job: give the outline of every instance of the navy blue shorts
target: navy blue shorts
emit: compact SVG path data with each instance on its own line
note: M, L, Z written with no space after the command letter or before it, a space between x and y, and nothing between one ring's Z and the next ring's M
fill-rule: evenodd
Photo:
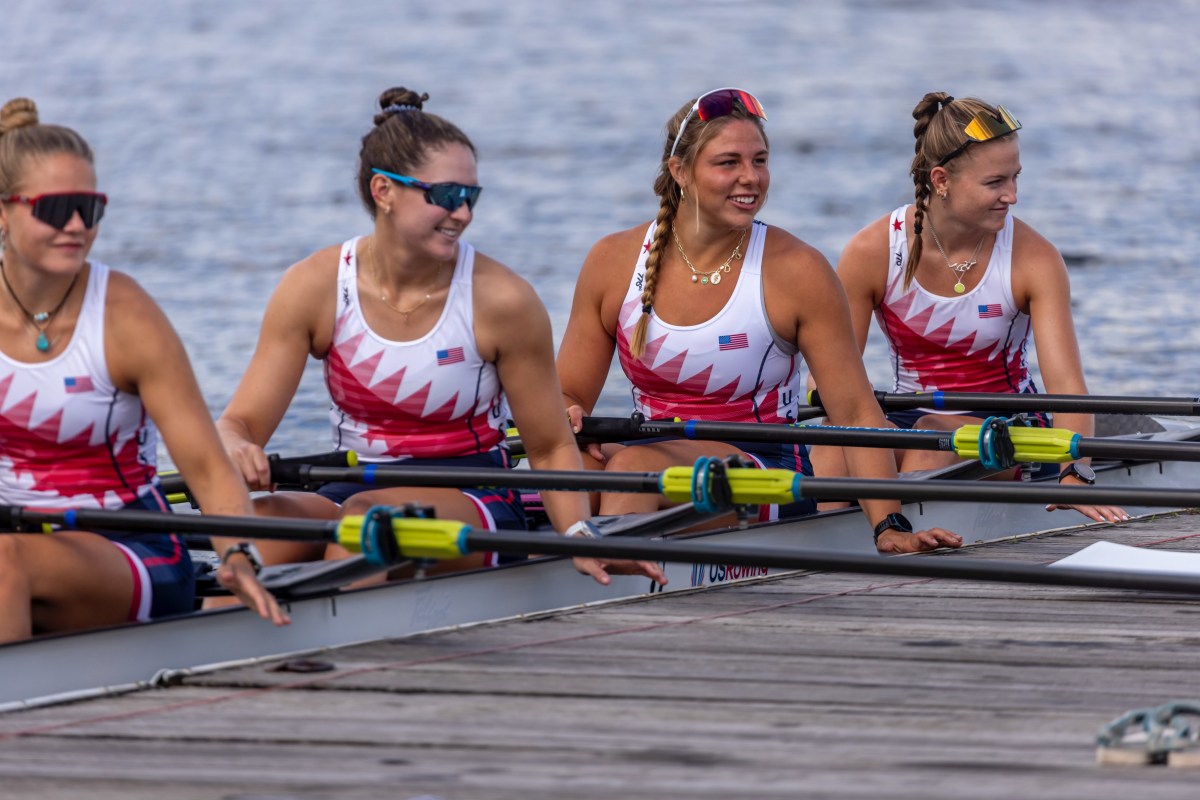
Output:
M121 550L125 557L133 578L133 592L128 618L131 622L192 612L195 607L195 575L189 552L176 534L149 534L113 531L100 533ZM169 515L172 511L156 486L153 491L126 505L124 509L160 511Z
M520 493L514 490L479 488L464 488L460 490L474 503L479 516L478 527L485 530L529 530ZM433 467L491 468L504 469L510 468L507 450L495 450L491 452L443 459L404 459L387 462L376 462L381 466L392 466L410 469ZM340 506L351 496L367 491L374 491L383 487L351 482L331 482L320 487L316 492ZM521 556L511 557L487 553L487 565L525 559Z

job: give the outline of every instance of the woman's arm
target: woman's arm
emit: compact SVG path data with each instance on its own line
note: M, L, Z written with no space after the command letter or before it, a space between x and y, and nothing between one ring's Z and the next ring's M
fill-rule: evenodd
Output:
M530 285L505 267L477 254L475 280L476 336L483 358L494 361L531 466L536 469L583 470L581 457L561 404L562 395L555 369L551 325L544 307ZM576 492L544 492L542 496L555 529L561 533L577 522L591 518L586 494ZM637 571L663 583L665 578L657 567L636 562L606 562L594 559L575 559L576 568L606 585L609 581L607 572ZM627 569L632 563L637 565L636 570Z
M1088 395L1071 309L1069 278L1065 263L1055 247L1026 224L1014 219L1013 290L1017 304L1030 315L1039 367L1046 393ZM1076 432L1086 437L1094 436L1094 415L1058 412L1055 416L1055 426ZM1122 508L1114 506L1075 506L1055 505L1048 508L1074 508L1089 518L1101 522L1114 522L1130 518ZM1073 484L1081 483L1072 476L1068 479ZM1070 463L1062 465L1062 471L1069 469ZM1090 459L1079 459L1085 463Z
M180 340L159 307L129 276L112 272L109 282L106 312L106 357L114 386L139 396L203 513L223 515L249 515L253 513L245 486L223 449ZM224 568L217 578L246 605L278 625L288 621L271 594L260 585L248 564Z
M263 449L286 412L300 382L309 354L323 358L330 345L335 312L338 248L328 248L289 268L269 300L263 319L255 352L231 400L217 422L217 428L226 449L251 489L269 489L271 485L269 465Z
M594 246L586 258L577 281L569 321L559 348L557 368L562 387L562 403L567 407L573 430L578 430L581 417L592 412L606 380L615 348L619 309L630 279L645 228L642 226L605 237Z
M772 227L763 263L771 265L763 270L769 315L780 333L790 330L816 381L831 425L883 428L885 421L864 368L847 298L837 277L824 257L813 248ZM960 536L938 528L906 534L889 528L878 540L879 549L885 552L909 552L962 544ZM893 453L885 448L846 448L847 465L854 477L895 479L897 475ZM897 501L864 499L859 502L872 527L900 509ZM785 319L785 327L781 331L776 320Z

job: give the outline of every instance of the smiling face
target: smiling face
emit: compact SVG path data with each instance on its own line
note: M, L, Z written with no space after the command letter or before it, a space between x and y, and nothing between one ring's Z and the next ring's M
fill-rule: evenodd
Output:
M6 232L4 258L7 267L22 265L36 270L63 275L76 273L82 268L98 232L98 225L87 229L78 213L74 214L61 231L35 218L30 207L22 203L2 203L0 207L0 224ZM85 159L73 154L59 153L27 158L12 194L34 197L42 194L97 191L94 167Z
M458 240L473 219L473 212L465 202L452 212L426 201L424 190L403 185L380 175L374 175L370 186L377 208L376 225L388 225L417 257L440 261L452 260L456 255ZM478 185L477 162L471 149L461 144L453 143L428 152L427 160L409 176L429 184L452 182L472 186Z
M947 194L945 209L966 224L976 226L991 232L999 232L1003 227L1010 207L1017 203L1017 180L1021 170L1019 144L1015 134L999 140L972 146L953 162L953 171L936 167L931 176L935 190L945 190ZM935 207L943 204L936 202Z
M714 136L706 142L697 154L689 172L676 158L672 163L672 172L685 191L688 203L699 203L699 213L720 227L745 228L750 224L765 202L770 181L767 145L758 126L748 120L734 119L721 126Z

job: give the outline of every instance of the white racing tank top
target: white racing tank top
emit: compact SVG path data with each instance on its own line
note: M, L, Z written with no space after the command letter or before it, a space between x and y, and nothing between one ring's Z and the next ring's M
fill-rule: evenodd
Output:
M334 446L340 450L354 450L362 461L374 462L412 458L446 458L482 453L506 446L504 440L508 411L494 364L482 360L474 337L472 283L475 249L462 241L443 313L432 329L419 339L401 342L384 339L368 327L361 310L357 285L357 237L343 244L339 260L337 312L332 345L325 361L325 379L332 401L330 414Z
M617 345L621 366L632 384L634 409L651 419L784 423L794 421L800 400L800 368L802 360L795 345L780 338L769 323L764 304L761 268L767 225L756 221L752 226L738 281L727 304L710 319L695 326L678 326L663 322L653 310L650 316L645 354L638 360L631 356L629 342L640 315L646 263L656 224L649 227L618 318Z
M0 352L0 503L61 508L120 508L153 490L156 483L157 432L138 397L113 387L105 356L105 312L109 267L92 260L82 305L70 342L61 354L44 363L21 363Z
M1010 213L997 236L982 280L973 290L950 298L927 292L915 279L906 290L903 285L904 268L909 256L905 206L895 210L890 217L890 246L887 282L884 299L874 311L877 323L887 339L894 375L893 393L942 391L1004 393L1035 391L1026 356L1031 324L1029 316L1018 309L1012 291L1012 257L1013 219ZM922 258L942 258L938 252L926 252Z

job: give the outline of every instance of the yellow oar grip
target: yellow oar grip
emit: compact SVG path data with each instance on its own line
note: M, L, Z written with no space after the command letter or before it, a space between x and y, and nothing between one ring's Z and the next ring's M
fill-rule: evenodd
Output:
M460 557L467 552L463 547L465 536L471 529L460 521L402 517L392 518L392 530L402 554L407 557L446 560ZM362 531L364 516L351 516L341 519L337 529L337 543L354 552L362 552Z
M785 504L795 502L800 498L799 487L800 474L788 470L774 469L730 468L726 473L732 492L733 502L741 504ZM660 487L663 495L673 502L687 502L693 500L692 484L695 468L690 466L678 466L665 469L660 479Z
M1075 444L1079 438L1079 434L1069 430L1058 428L1041 428L1011 427L1007 430L1014 447L1014 460L1018 462L1053 463L1064 463L1078 458L1073 452ZM955 451L961 458L979 458L979 441L981 430L981 425L967 425L954 432L953 441Z

